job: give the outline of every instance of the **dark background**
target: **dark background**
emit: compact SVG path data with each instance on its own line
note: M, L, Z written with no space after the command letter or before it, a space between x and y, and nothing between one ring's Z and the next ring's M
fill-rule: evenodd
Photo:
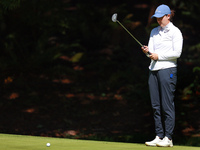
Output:
M176 11L172 22L182 31L184 39L183 51L181 56L178 60L178 80L175 100L176 110L176 125L174 133L174 140L175 144L199 146L200 134L200 113L199 109L200 103L200 83L199 79L200 71L199 60L200 48L200 34L199 26L200 4L199 0L190 1L186 0L123 0L123 2L107 0L18 0L0 0L0 84L0 133L6 133L57 137L87 139L144 143L154 137L154 124L148 89L148 66L150 61L143 53L139 45L118 24L111 21L112 13L118 13L118 20L143 44L147 45L150 32L157 25L156 20L150 18L159 4L166 4Z

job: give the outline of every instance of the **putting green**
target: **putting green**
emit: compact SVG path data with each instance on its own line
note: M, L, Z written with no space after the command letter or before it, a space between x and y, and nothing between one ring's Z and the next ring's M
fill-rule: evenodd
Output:
M5 150L145 150L143 149L151 150L155 149L157 150L162 149L164 148L154 147L148 147L143 144L124 143L114 142L103 142L99 141L79 140L70 139L58 138L43 137L31 136L14 135L8 134L0 134L0 149ZM199 150L199 147L193 147L179 146L175 146L174 145L173 150ZM51 143L51 146L49 147L46 146L46 143Z

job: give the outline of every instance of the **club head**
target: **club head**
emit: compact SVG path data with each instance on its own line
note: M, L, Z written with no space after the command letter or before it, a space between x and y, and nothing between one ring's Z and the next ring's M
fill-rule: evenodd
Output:
M112 21L115 22L117 21L117 13L116 13L112 15Z

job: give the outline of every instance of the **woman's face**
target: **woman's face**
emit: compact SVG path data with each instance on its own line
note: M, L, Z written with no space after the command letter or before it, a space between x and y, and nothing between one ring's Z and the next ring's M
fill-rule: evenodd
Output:
M157 19L158 24L162 27L166 26L170 21L170 15L169 14L167 15L162 16L164 17L158 18Z

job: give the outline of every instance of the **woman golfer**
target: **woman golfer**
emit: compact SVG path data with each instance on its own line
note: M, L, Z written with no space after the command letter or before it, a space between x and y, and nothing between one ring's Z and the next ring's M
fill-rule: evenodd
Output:
M175 115L174 96L175 88L177 80L177 60L180 56L182 51L183 39L182 34L178 28L170 21L174 14L167 5L161 4L163 5L158 6L152 18L155 17L159 25L158 27L154 28L151 32L149 41L148 46L141 47L144 53L150 52L152 54L147 55L151 60L149 68L149 77L148 81L151 101L152 107L154 112L155 128L156 138L152 141L144 143L148 146L173 147L172 136L175 124Z

